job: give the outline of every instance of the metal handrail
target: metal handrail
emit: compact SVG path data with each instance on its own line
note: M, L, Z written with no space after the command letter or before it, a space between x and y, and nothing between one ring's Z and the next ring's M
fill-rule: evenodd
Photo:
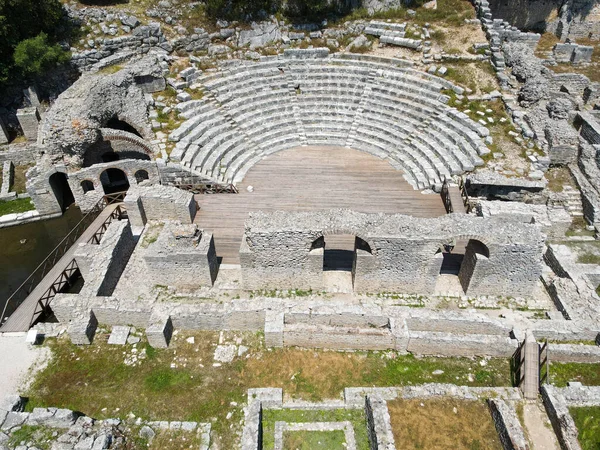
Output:
M33 271L29 277L15 290L7 300L0 316L0 327L7 317L7 312L9 305L16 303L11 311L14 312L54 266L59 259L68 251L81 235L98 216L103 211L106 206L122 201L125 195L124 191L104 196L92 208L73 228L49 254ZM23 298L18 298L20 294Z
M450 200L449 185L447 179L445 179L442 185L441 193L440 193L446 210L448 214L450 214L454 212L454 211L451 199Z

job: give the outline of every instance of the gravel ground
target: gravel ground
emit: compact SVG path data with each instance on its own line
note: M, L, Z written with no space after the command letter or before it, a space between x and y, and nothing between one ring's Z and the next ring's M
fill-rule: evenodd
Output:
M46 363L50 354L49 349L44 347L35 347L30 345L25 342L25 335L15 336L0 335L0 399L8 395L19 393L26 389L28 383L31 379L31 375L42 368Z

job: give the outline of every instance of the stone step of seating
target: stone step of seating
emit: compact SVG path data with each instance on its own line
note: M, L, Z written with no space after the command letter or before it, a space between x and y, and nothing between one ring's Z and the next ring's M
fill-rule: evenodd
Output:
M446 176L449 176L449 172L433 152L417 142L410 141L410 145L408 145L400 139L411 136L407 134L395 136L386 133L385 129L380 128L363 126L359 131L359 135L368 137L373 141L380 143L383 148L388 148L388 154L398 157L400 153L404 152L408 156L403 161L411 160L415 166L419 168L421 172L428 173L433 172L436 179L442 179ZM407 147L411 150L406 152Z
M250 101L254 102L271 97L273 98L277 97L280 98L283 96L287 97L289 94L287 83L275 86L271 86L266 89L262 86L261 88L256 87L252 88L246 88L238 90L232 90L225 93L215 94L216 97L222 105L229 104L233 107L245 102Z
M420 140L432 149L444 160L446 165L452 173L458 170L462 173L453 161L454 160L464 167L472 167L473 165L465 154L464 156L461 150L457 149L453 149L451 145L442 145L444 140L439 141L441 136L437 136L433 141L425 137L427 133L428 127L423 130L418 130L414 127L421 123L410 120L408 114L395 121L393 117L386 120L385 111L365 111L365 121L381 124L378 126L400 131L404 131L406 135L411 135L417 138L421 137ZM444 155L449 152L452 155ZM456 152L461 154L453 154Z

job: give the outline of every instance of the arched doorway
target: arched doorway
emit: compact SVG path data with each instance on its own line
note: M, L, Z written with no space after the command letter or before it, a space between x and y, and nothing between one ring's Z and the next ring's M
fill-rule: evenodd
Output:
M440 245L435 257L441 259L440 264L439 276L436 285L435 291L438 295L453 296L458 296L466 294L474 272L480 258L489 258L489 249L485 244L476 239L452 238Z
M147 171L145 170L139 170L135 173L135 177L136 181L138 184L144 181L149 179L149 175Z
M80 184L82 189L84 193L95 190L95 188L93 182L89 180L83 180Z
M109 119L106 123L104 127L119 130L125 131L136 135L141 138L141 134L133 126L126 122L119 119L116 115Z
M66 174L60 172L56 172L49 177L49 183L54 195L61 210L63 212L72 204L75 202L74 197L70 187L68 183Z
M364 240L356 236L349 234L331 234L320 237L313 242L311 247L311 251L317 250L322 252L323 258L323 284L326 291L331 292L353 292L357 260L357 250L362 250L372 254L371 246Z
M105 194L111 194L113 193L127 191L130 185L127 176L124 171L116 168L109 168L101 173L100 178Z

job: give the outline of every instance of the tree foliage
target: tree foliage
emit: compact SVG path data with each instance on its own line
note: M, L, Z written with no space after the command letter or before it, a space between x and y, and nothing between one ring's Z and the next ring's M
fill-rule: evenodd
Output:
M208 16L214 19L239 20L243 21L264 18L264 16L275 13L279 10L281 5L280 0L207 0L206 5L206 12Z
M67 62L70 58L70 54L64 50L57 44L52 45L48 43L47 35L43 32L35 37L21 41L16 47L14 53L14 62L17 68L19 68L24 75L35 75L40 74L44 71L56 66Z
M14 52L18 45L23 41L40 36L42 32L46 34L46 42L54 43L61 38L65 30L62 26L63 10L59 0L0 0L0 81L5 81L12 73L15 68L14 63Z

